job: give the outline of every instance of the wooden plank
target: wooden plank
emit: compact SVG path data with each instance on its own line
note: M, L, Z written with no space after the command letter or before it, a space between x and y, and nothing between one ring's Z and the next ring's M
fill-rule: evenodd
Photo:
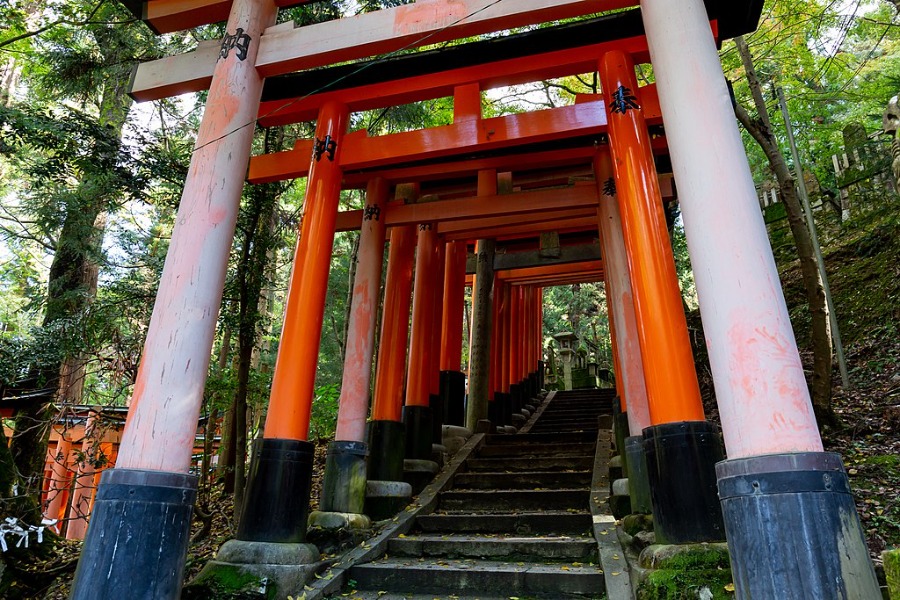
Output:
M603 272L603 262L600 260L590 260L588 261L582 261L566 264L544 265L533 266L515 269L509 269L498 273L498 278L503 281L513 281L522 280L527 278L533 280L543 277L555 277L573 275L580 275L586 272Z
M184 30L204 25L225 21L229 16L232 0L144 0L119 0L138 19L142 19L156 34L161 34ZM275 0L276 6L284 8L312 2L313 0Z
M446 241L459 241L477 239L487 237L495 237L500 241L534 237L541 232L550 229L560 231L559 233L597 230L597 216L591 216L558 221L554 221L546 225L539 223L534 223L496 227L488 229L454 233L444 235Z
M257 67L262 75L267 76L372 56L508 29L557 20L577 17L637 5L636 0L517 0L510 2L491 0L419 0L413 3L320 24L280 31L263 37Z
M592 216L596 215L596 205L584 208L564 209L519 215L504 215L491 217L453 221L439 223L438 230L442 235L462 233L511 225L538 224L551 224L557 221L566 221L572 219Z
M494 262L495 271L504 271L542 266L557 265L566 265L572 263L582 263L592 261L600 261L601 257L599 243L593 243L574 246L561 246L560 251L560 256L556 258L546 258L541 256L539 251L516 252L502 254L497 252Z
M637 5L636 0L517 0L513 2L490 0L419 0L414 3L318 24L296 27L289 23L270 27L261 38L256 67L266 77L348 61L501 30L591 14ZM131 91L132 96L138 100L159 99L173 94L206 89L216 61L197 51L139 64ZM222 0L200 0L215 3Z
M583 136L598 135L606 131L606 107L602 101L593 101L552 109L504 116L376 137L368 137L365 130L346 135L340 161L345 172L364 169L382 168L403 163L456 156L476 151L480 152ZM248 180L254 184L306 176L312 146L300 145L291 151L257 156L251 159ZM662 121L654 86L648 86L641 91L647 123L657 124Z
M595 212L599 201L598 193L593 182L587 183L568 188L560 188L487 196L477 196L464 199L430 202L417 204L389 203L385 210L385 222L387 227L425 223L436 223L468 219L529 214L568 209L587 209ZM336 223L336 231L346 231L359 229L362 221L362 210L339 212ZM596 226L596 213L593 217ZM526 225L535 228L534 224Z

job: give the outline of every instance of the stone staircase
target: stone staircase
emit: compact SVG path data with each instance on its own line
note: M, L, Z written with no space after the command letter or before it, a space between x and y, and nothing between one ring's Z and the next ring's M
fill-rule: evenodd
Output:
M598 416L611 414L612 390L580 390L557 393L539 408L522 430L528 433L487 435L484 443L458 470L449 486L440 492L435 511L417 516L410 532L389 540L386 554L376 560L350 568L349 587L333 598L400 600L532 598L605 598L604 574L599 565L597 543L592 534L592 518L589 505L598 431Z

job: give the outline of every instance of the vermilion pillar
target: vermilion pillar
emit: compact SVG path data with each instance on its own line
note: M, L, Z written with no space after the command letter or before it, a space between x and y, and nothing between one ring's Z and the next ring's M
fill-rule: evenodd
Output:
M742 598L878 598L879 591L839 455L823 452L802 368L746 157L702 1L642 0L641 7L660 97L695 278L729 460L717 466L737 596Z
M600 76L607 108L610 143L617 195L634 296L634 303L651 420L654 426L643 431L657 537L661 541L671 543L699 542L723 539L724 533L715 486L714 464L724 457L716 429L705 421L670 243L666 226L651 146L632 59L620 51L612 51L603 56L600 63Z
M464 308L467 252L467 244L463 240L446 244L443 305L441 329L442 333L440 363L440 392L444 405L444 414L447 425L465 426L465 375L461 372L462 354L463 314Z
M632 288L619 208L616 198L616 187L609 149L602 149L594 158L594 171L600 197L598 212L601 251L606 276L607 298L616 369L617 387L625 417L624 422L616 421L616 426L629 430L615 436L627 470L632 510L637 513L650 513L652 508L646 458L644 453L642 431L651 425L637 325L635 318Z
M618 361L616 372L619 393L627 409L629 429L636 436L651 424L644 377L643 363L635 314L632 288L619 208L615 193L616 189L611 160L608 150L601 150L594 160L594 169L601 198L598 213L601 250L608 289L607 300L611 315L611 326L615 328L615 348Z
M403 420L406 427L406 454L409 459L431 460L433 415L430 406L431 368L434 364L433 355L441 350L433 344L433 330L435 325L433 304L442 293L442 277L439 281L439 238L435 226L431 224L420 224L418 233L410 342L409 368L407 373L406 398L403 414Z
M61 518L61 510L63 506L63 501L67 496L67 491L71 478L71 473L69 466L72 453L72 440L68 438L65 431L59 431L60 437L56 448L50 458L51 478L47 496L47 502L43 513L44 519L56 521ZM60 526L57 524L48 526L59 532Z
M104 471L71 595L74 600L120 598L124 588L134 597L179 597L193 503L196 496L196 477L188 474L235 225L254 132L253 123L258 114L262 80L255 68L262 30L275 23L276 5L270 0L234 0L225 29L228 39L241 39L241 48L226 44L214 68L206 106L191 161L151 319L116 468ZM158 497L174 489L183 491L174 503L162 503ZM171 573L171 577L159 578L161 572Z
M91 513L91 507L95 488L94 484L96 451L99 451L99 442L96 438L96 430L98 414L92 410L89 415L85 424L81 450L81 460L78 464L70 505L70 519L66 527L66 539L77 540L83 539L88 528L88 519Z
M509 356L509 391L511 399L511 411L514 415L519 413L523 404L521 380L522 360L521 348L522 344L522 332L521 328L522 322L521 314L522 310L521 301L521 286L511 285L509 289L510 308L509 315L509 332L508 336L509 344L508 350Z
M502 369L503 363L503 353L505 346L503 339L503 311L505 310L507 289L495 274L493 303L492 310L492 326L490 380L491 397L489 400L488 417L494 426L503 426L507 424L506 410L509 404L503 389Z
M389 189L387 180L376 178L368 183L359 244L358 261L352 294L335 440L329 444L320 506L322 511L359 514L363 513L366 487L366 422L369 406L369 392L373 357L376 319L379 300L386 229L384 215Z
M432 316L431 339L430 344L432 348L430 364L428 371L429 383L429 402L432 412L432 439L434 444L442 444L442 426L444 422L444 403L440 393L441 371L441 359L443 335L442 328L446 257L446 245L443 240L439 238L435 251L436 268L433 278L433 301L431 307Z
M307 509L312 473L314 445L307 441L311 408L313 399L319 347L342 176L339 161L349 114L345 105L329 101L320 108L303 209L303 216L287 295L284 323L275 367L263 440L258 441L253 455L237 539L250 542L304 543L307 524Z
M406 364L413 268L416 243L416 226L411 225L391 228L390 244L386 276L372 413L368 431L369 453L367 476L369 481L403 482L405 452L405 430L402 420L403 395L406 376ZM367 500L366 514L374 518L386 518L400 507L401 501L387 500ZM411 197L417 191L410 186L399 186L396 196L402 196L406 189Z

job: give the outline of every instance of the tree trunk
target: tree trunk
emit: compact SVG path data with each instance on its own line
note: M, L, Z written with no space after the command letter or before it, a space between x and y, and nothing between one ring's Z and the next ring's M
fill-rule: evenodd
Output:
M798 254L803 282L811 315L811 342L814 358L811 388L812 403L820 423L835 424L836 419L831 400L833 350L829 317L822 279L817 265L810 233L805 222L803 211L792 174L774 136L769 115L763 97L761 84L756 74L749 49L742 37L736 37L735 42L743 63L752 96L759 115L759 119L753 119L742 105L736 103L735 112L740 122L762 148L778 181L780 193L787 212L788 220Z

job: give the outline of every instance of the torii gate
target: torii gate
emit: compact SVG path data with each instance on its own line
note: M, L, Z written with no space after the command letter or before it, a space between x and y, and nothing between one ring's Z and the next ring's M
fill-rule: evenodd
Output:
M388 286L398 303L410 286L411 246L418 245L410 372L407 377L407 438L416 458L430 442L428 404L434 385L438 282L447 262L445 242L479 238L476 309L491 315L492 266L481 258L492 253L491 229L509 215L522 215L522 222L505 226L535 229L526 214L550 210L554 228L582 228L596 216L576 211L599 206L603 265L593 275L608 276L619 357L632 434L642 431L645 449L673 437L687 450L681 455L654 452L649 474L658 533L674 542L722 533L713 516L720 503L710 485L714 466L739 597L775 597L793 592L810 597L875 597L877 586L839 457L823 451L781 289L716 50L716 40L754 30L761 6L759 0L703 3L699 0L642 0L639 9L556 30L557 38L540 38L448 51L449 67L432 54L382 63L387 71L350 65L297 76L274 85L260 105L264 78L472 35L635 6L635 0L428 0L314 26L274 25L277 6L299 2L264 0L151 0L129 4L159 33L228 18L225 38L193 52L140 66L134 78L133 95L145 100L209 87L207 103L152 318L117 466L104 474L74 587L73 598L118 598L124 585L137 596L178 596L196 480L187 473L255 118L265 126L316 118L316 139L299 143L294 152L253 159L250 181L308 176L308 190L264 439L254 459L239 536L250 554L268 552L274 542L295 562L316 558L304 541L312 446L306 440L331 243L339 220L336 201L342 185L366 185L368 206L360 216L341 216L348 228L356 218L376 248L392 218ZM723 462L715 430L704 420L665 228L649 127L662 121L678 188L717 392L728 459ZM490 87L598 70L604 95L558 109L485 120L480 116L480 92ZM455 123L444 127L375 138L346 131L349 112L453 94ZM498 194L497 172L569 165L594 162L595 183L560 192L525 191L513 202ZM391 207L388 182L419 184L457 174L478 177L475 198ZM373 414L377 422L396 423L400 382L398 351L380 353ZM536 302L517 291L495 310L513 348ZM500 367L500 392L526 375L510 352ZM346 421L345 456L359 456L359 411ZM634 62L653 63L657 90L637 87ZM476 419L486 415L487 382L470 401ZM798 524L817 531L823 544L812 548ZM450 228L467 219L486 219L482 228ZM452 272L458 287L461 258L456 245ZM398 437L395 427L382 427L387 447ZM490 366L491 358L473 355L473 369ZM310 77L347 85L309 85ZM372 320L361 307L359 331ZM642 365L634 371L635 337ZM372 352L364 348L356 355L362 365ZM359 407L359 397L340 406Z

